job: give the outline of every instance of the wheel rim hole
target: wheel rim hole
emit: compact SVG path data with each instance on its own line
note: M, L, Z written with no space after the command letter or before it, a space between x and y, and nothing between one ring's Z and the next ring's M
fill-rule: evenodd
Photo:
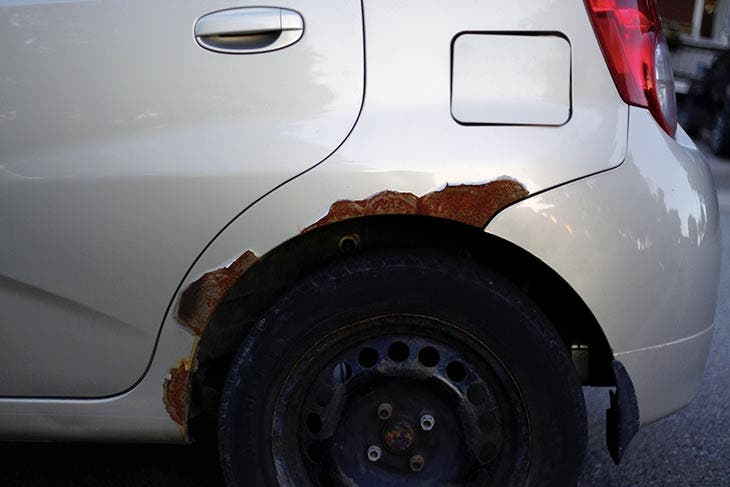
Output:
M375 366L379 358L379 354L377 350L368 347L361 350L358 357L358 361L361 366L365 368L369 368Z
M333 378L335 383L345 384L349 381L352 376L352 369L349 363L343 361L336 364L333 370Z
M315 413L310 413L307 417L306 424L308 429L311 433L316 434L320 433L322 429L322 421L320 416Z
M461 362L457 361L453 361L447 365L446 372L447 376L451 381L456 382L460 382L466 378L466 370L464 366Z
M317 403L320 407L324 407L328 405L332 398L332 393L329 387L323 384L322 384L317 387L315 394L315 398Z
M470 385L467 391L467 397L470 402L475 405L480 405L485 401L487 394L486 388L481 384L475 383Z
M427 367L435 367L439 363L440 357L438 350L431 346L421 349L418 356L419 362L423 365Z
M403 342L398 341L391 344L388 350L388 355L392 360L396 362L400 362L404 361L408 358L410 354L410 350L408 346Z

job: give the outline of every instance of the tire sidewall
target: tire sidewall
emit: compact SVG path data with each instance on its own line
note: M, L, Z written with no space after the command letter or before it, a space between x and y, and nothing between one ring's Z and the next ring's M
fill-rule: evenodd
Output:
M297 285L262 316L233 361L221 400L220 433L221 458L227 482L233 486L273 486L275 475L269 440L273 408L280 388L297 359L319 338L340 328L366 319L389 314L420 314L454 324L486 346L508 370L522 396L530 428L530 464L526 484L569 485L575 482L576 470L582 461L585 448L585 411L579 382L566 347L545 317L527 297L502 277L467 260L430 253L410 251L406 254L396 252L358 256L317 273ZM300 486L303 479L293 479Z

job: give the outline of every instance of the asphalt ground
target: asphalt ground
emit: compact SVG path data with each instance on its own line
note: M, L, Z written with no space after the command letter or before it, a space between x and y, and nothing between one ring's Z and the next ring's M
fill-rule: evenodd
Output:
M581 487L685 486L730 487L730 303L730 161L707 156L716 182L721 209L721 223L724 236L722 270L714 338L699 395L690 405L678 413L640 430L632 442L620 466L614 466L605 448L604 412L608 405L607 389L585 389L589 432L587 461ZM92 444L34 444L0 443L0 486L66 486L121 487L164 486L190 487L223 485L214 449L199 446Z

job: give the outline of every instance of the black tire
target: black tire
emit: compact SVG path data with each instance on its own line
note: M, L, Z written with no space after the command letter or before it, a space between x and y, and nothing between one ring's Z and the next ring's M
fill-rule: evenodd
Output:
M502 277L467 260L428 252L407 251L359 255L320 271L292 288L260 319L232 362L222 395L219 424L219 440L222 466L227 483L230 487L340 485L339 474L353 475L360 486L413 485L467 485L575 485L586 449L586 420L582 390L567 348L546 318L524 294ZM391 442L392 426L382 426L383 457L379 464L366 461L367 444L379 441L362 439L380 418L357 416L362 404L381 393L392 394L394 409L402 408L403 416L394 423L395 414L385 425L398 424L397 434L411 431L407 445ZM412 425L406 410L417 406L442 411L431 433ZM401 448L425 449L425 467L420 472L402 471ZM421 359L426 342L441 346L436 365ZM377 366L362 359L366 350L380 349ZM405 359L392 354L396 341L407 342ZM447 370L460 360L466 365L456 377ZM326 407L305 417L313 399ZM482 398L479 402L470 393L484 384ZM443 407L453 395L459 407ZM306 445L316 434L326 437Z
M726 110L722 110L717 115L714 120L713 126L711 130L709 145L713 153L724 158L730 156L730 111Z

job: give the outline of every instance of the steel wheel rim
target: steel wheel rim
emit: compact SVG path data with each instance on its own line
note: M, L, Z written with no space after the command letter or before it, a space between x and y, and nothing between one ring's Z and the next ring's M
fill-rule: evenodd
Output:
M289 372L275 401L271 424L271 452L280 485L339 486L353 481L356 485L402 485L408 481L422 485L518 485L523 481L529 458L529 430L526 409L514 380L497 356L472 335L453 325L430 317L407 315L392 315L356 323L327 336L311 346ZM380 407L385 404L392 409L386 418L381 413ZM430 416L432 421L423 423L424 416Z

